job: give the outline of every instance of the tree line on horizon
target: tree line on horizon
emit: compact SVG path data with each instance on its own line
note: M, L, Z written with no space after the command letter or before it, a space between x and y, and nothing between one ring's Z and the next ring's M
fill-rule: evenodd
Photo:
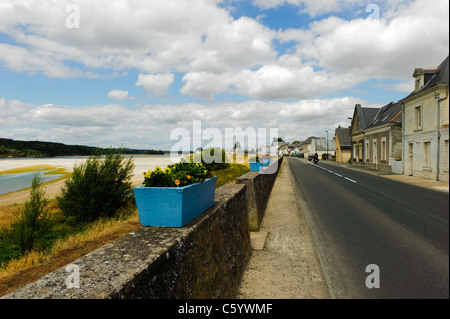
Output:
M101 148L81 145L67 145L62 143L35 141L24 141L0 138L0 158L11 158L34 157L39 158L44 157L67 156L89 156L97 154L100 151L105 151ZM121 148L120 151L123 154L155 155L164 155L166 152L159 150L141 150L125 148Z

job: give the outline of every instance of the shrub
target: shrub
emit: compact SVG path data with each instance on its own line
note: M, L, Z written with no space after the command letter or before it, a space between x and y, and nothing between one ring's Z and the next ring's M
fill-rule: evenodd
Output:
M44 198L44 192L41 185L42 180L38 172L33 176L29 199L24 203L24 208L20 210L16 216L16 220L12 222L10 229L7 233L6 236L12 244L20 249L21 254L39 246L41 240L50 233L54 225L54 222L49 211L46 207L46 201Z
M64 216L77 222L89 222L102 217L106 218L114 216L117 210L124 207L130 202L129 198L132 194L130 180L133 174L135 165L133 158L125 159L120 153L115 153L111 149L106 152L105 156L97 155L91 156L83 163L74 167L72 176L65 180L65 184L62 190L61 196L57 197L58 204Z
M190 162L201 163L207 170L214 171L228 168L231 165L227 161L227 157L226 153L224 149L216 148L209 148L204 150L199 154L195 154L190 158Z

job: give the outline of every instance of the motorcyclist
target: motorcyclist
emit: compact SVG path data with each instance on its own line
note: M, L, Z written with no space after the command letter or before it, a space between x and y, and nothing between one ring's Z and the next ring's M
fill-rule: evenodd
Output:
M314 160L318 160L319 157L317 153L315 153L314 156Z

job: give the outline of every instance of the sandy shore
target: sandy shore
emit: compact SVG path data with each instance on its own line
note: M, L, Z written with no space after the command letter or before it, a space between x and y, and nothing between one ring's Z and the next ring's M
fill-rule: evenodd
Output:
M6 170L30 166L43 165L50 165L67 169L68 171L72 171L74 165L78 165L85 161L87 157L63 157L65 158L19 159L0 159L0 172ZM150 169L152 170L158 166L164 168L173 163L173 162L169 156L149 156L138 155L134 156L133 155L135 166L134 174L132 178L132 186L138 186L142 183L143 179L142 173ZM8 206L25 202L29 196L29 189L1 195L0 196L0 206ZM46 198L51 199L56 197L60 192L61 188L64 184L64 180L59 180L44 184L44 187ZM178 162L179 158L177 157L175 162Z

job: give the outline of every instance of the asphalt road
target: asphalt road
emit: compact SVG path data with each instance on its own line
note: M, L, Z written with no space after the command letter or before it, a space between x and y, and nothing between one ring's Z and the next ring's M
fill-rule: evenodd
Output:
M447 193L426 189L326 163L322 161L316 165L306 160L295 158L287 158L295 182L294 184L301 204L329 292L332 298L384 298L395 299L449 298L449 197Z

